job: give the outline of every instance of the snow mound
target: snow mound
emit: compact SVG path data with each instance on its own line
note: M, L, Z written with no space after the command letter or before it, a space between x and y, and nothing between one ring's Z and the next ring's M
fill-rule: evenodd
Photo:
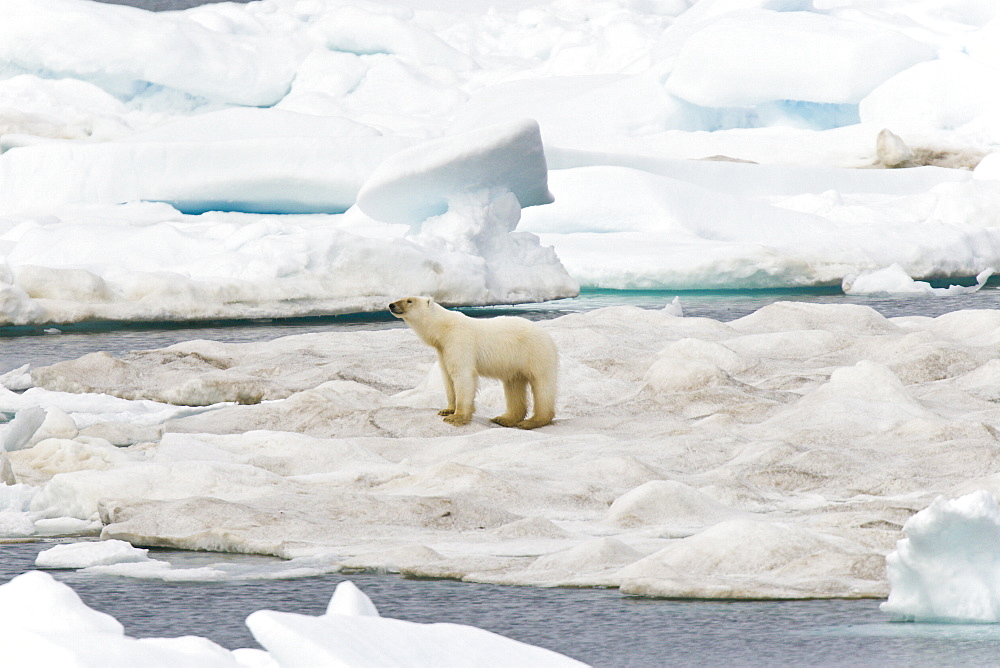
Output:
M735 512L721 504L711 497L685 484L674 481L650 481L630 491L614 501L608 511L605 521L621 527L632 527L648 525L672 525L701 527L722 520Z

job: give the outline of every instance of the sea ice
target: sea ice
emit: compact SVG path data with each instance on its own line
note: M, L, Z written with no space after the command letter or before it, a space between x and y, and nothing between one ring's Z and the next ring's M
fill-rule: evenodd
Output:
M134 547L125 541L115 540L61 544L42 551L36 557L35 566L39 568L58 569L77 569L100 565L148 561L148 550Z
M657 311L617 306L541 322L560 348L560 395L555 423L532 433L490 426L487 418L504 406L500 384L483 381L473 424L458 430L436 416L445 395L432 353L407 329L319 333L246 344L195 341L130 356L127 374L87 357L31 371L35 386L20 394L0 391L0 411L55 406L79 427L79 435L44 439L8 455L16 482L5 517L15 535L49 534L51 526L73 526L132 544L278 556L290 570L380 569L417 576L515 584L617 587L645 595L760 598L884 596L889 592L884 563L906 520L938 496L994 486L997 316L993 311L960 311L937 317L886 318L867 306L779 302L733 322L681 316L675 303ZM210 365L216 385L257 383L262 391L260 404L227 403L198 408L158 403L150 399L200 402L203 394L172 391L204 373ZM203 572L138 563L96 567L129 576L179 579L252 577L214 566Z
M578 294L579 284L566 273L552 249L540 246L536 236L517 231L521 207L549 202L545 163L536 125L521 123L417 145L425 172L410 172L410 158L376 170L361 202L368 211L389 221L380 224L352 206L364 179L401 142L381 137L345 137L327 140L311 138L296 149L287 139L235 140L231 142L115 142L26 146L0 156L1 188L5 182L19 198L97 203L103 207L78 209L63 218L15 217L0 226L20 239L6 258L9 281L0 317L10 324L49 320L74 321L89 318L127 320L284 316L376 310L399 294L427 293L445 303L488 304L546 300ZM350 211L344 216L255 216L243 213L184 215L177 209L200 212L214 207L219 200L231 211ZM100 229L114 237L114 245L125 253L136 244L144 250L110 264ZM250 157L264 148L259 142L274 143L275 159L264 166ZM66 164L69 174L53 174L49 185L37 174L51 172L47 164ZM174 205L147 203L114 207L115 202L152 199ZM118 210L107 221L107 205ZM311 167L306 152L318 159Z
M368 598L349 581L339 585L325 615L314 617L294 613L260 610L247 617L247 624L254 636L280 665L292 668L306 668L319 665L368 667L372 668L422 666L426 667L475 665L480 666L585 666L579 662L549 650L514 641L475 627L453 624L419 624L401 620L380 617ZM354 600L345 605L342 601L347 593Z
M4 0L0 6L11 18L0 29L0 324L127 320L281 317L377 310L401 294L428 293L451 304L509 303L564 298L582 287L633 289L755 288L841 285L845 277L899 265L913 279L970 278L987 266L1000 266L997 237L1000 188L985 166L973 183L969 170L998 149L996 15L990 0L951 3L787 2L543 3L491 6L487 3L304 3L285 0L213 4L160 14L80 0ZM887 163L878 138L892 135L906 160Z

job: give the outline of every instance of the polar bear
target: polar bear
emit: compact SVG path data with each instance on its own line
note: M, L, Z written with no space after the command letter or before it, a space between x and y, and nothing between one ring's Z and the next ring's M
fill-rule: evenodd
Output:
M420 296L401 299L390 304L388 311L408 324L423 341L436 349L447 395L447 407L439 412L447 423L458 426L468 424L473 412L478 376L497 378L503 382L507 412L491 420L501 426L531 429L547 425L553 420L556 394L558 358L556 347L551 337L535 324L523 318L506 316L487 319L477 319L444 308L429 297ZM533 397L533 415L526 419L528 407L527 388L530 384Z

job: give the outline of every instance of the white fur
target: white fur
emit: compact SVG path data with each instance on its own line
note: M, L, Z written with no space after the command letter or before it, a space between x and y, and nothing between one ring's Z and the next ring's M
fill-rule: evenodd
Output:
M442 307L429 297L409 297L391 303L388 310L408 324L424 342L436 349L449 403L440 413L452 425L466 425L472 417L478 376L497 378L503 382L507 409L503 415L493 418L493 422L504 426L530 429L548 424L553 420L556 393L558 358L556 347L550 336L534 323L520 317L499 317L487 319L476 319ZM533 415L526 419L528 407L527 389L530 385L533 401Z

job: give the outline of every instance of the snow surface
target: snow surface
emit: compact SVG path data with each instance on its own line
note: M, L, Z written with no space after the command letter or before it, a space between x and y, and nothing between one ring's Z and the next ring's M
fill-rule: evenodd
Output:
M0 388L0 412L45 411L45 419L23 448L7 454L12 485L0 485L0 531L9 536L51 535L55 529L147 546L272 555L289 561L269 571L171 567L155 560L105 564L101 543L78 549L76 565L131 577L202 580L290 577L346 569L369 569L478 582L549 586L605 586L640 595L719 598L882 597L889 593L885 562L908 518L940 496L1000 490L995 456L999 313L964 310L936 317L886 318L866 306L779 302L733 322L683 316L676 302L659 311L617 306L539 323L555 338L562 360L556 423L531 432L495 427L487 419L503 411L500 384L483 381L473 424L456 430L437 415L445 396L432 351L407 329L307 334L247 345L192 341L116 359L102 353L29 371L33 387L19 393Z
M89 667L126 666L214 668L263 666L289 668L322 666L381 667L401 666L430 667L473 665L492 666L579 666L585 665L555 652L518 642L474 627L454 624L420 624L380 617L370 599L348 580L338 585L325 615L315 616L260 610L248 616L247 625L264 650L240 649L230 651L206 639L194 636L136 639L125 635L122 625L111 616L87 607L72 589L42 571L30 571L0 586L0 639L6 664Z
M766 0L437 2L417 0L260 0L157 13L81 0L0 0L0 320L0 324L118 320L273 317L378 310L401 294L427 293L451 304L515 303L571 296L582 287L667 290L841 285L845 278L898 265L912 279L970 278L1000 263L1000 182L997 175L1000 16L993 1Z

